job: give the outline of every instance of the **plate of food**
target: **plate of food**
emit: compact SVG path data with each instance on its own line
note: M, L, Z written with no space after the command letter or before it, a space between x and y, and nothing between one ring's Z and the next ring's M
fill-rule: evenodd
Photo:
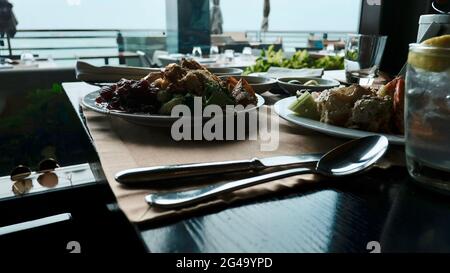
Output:
M237 81L231 79L226 81L222 80L195 61L183 59L180 64L170 64L161 71L151 73L139 80L131 80L123 79L118 82L87 94L81 102L84 107L103 114L119 117L131 122L141 125L163 127L170 126L181 117L171 116L172 109L178 105L186 105L194 112L195 101L200 101L202 109L209 105L217 105L224 109L229 105L242 105L246 111L254 110L264 105L264 99L254 91L245 79Z
M274 105L275 111L280 117L294 124L310 129L335 136L347 138L358 138L376 134L380 134L386 136L391 144L403 145L405 141L403 132L404 130L403 113L404 97L404 81L401 77L396 79L384 86L378 90L367 88L357 85L328 89L321 92L300 92L295 96L283 99L279 101Z

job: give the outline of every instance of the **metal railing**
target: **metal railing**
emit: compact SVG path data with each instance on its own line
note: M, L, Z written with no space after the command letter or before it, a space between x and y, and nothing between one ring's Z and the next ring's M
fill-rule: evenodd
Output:
M302 32L296 31L271 31L267 32L253 31L246 31L246 36L249 41L254 41L266 43L274 43L281 39L284 49L293 49L307 47L309 37L311 32L318 37L322 37L325 33L325 32L317 31ZM326 32L328 39L331 40L339 40L343 39L347 36L348 32Z
M24 52L30 52L42 59L50 58L56 61L69 60L75 60L79 58L87 59L90 57L94 58L105 57L102 55L111 55L118 54L119 49L117 40L119 33L124 37L165 37L165 31L161 30L135 29L22 29L17 31L16 37L10 39L10 46L11 50L9 52L6 41L4 46L0 48L0 56L18 57Z

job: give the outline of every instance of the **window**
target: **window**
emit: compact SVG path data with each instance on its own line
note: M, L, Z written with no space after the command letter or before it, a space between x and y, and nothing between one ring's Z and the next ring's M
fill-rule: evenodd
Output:
M19 23L19 29L155 29L160 30L165 29L166 25L165 18L165 0L41 0L37 1L23 0L9 0L14 6L14 11Z
M306 0L271 0L271 11L269 19L269 30L274 31L299 31L308 32L312 31L335 32L357 32L360 18L361 0L316 0L312 1ZM263 0L221 0L221 6L224 18L224 31L258 30L262 21L263 7ZM242 29L244 25L246 29Z
M114 28L125 29L156 29L161 30L166 28L165 0L42 0L38 1L22 0L10 0L14 5L14 10L20 24L19 29L97 29L105 28L110 29ZM269 29L273 31L305 31L356 32L358 27L361 5L361 0L316 0L312 1L304 0L272 0ZM258 30L262 20L263 0L221 0L221 6L224 18L224 31L235 31Z

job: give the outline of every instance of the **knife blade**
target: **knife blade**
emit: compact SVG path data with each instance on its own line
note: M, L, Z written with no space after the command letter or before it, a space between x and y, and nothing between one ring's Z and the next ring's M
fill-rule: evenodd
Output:
M119 183L130 186L132 185L164 180L173 179L188 178L198 176L213 175L243 171L260 170L275 167L281 167L293 165L297 165L317 162L324 154L318 153L313 154L304 154L289 156L281 156L262 158L256 158L248 160L228 161L219 162L199 163L187 164L171 165L142 168L130 169L119 172L115 176L115 180Z

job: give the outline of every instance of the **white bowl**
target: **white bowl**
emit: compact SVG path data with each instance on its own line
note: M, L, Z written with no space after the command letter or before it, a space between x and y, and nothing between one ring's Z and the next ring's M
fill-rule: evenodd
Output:
M289 93L295 95L298 90L304 89L308 89L314 91L321 91L341 86L339 82L335 80L318 78L304 77L283 77L278 79L278 85L283 89ZM318 85L313 86L305 85L303 84L311 80L317 81ZM302 84L288 83L293 80L297 80Z
M231 75L236 76L240 75L244 72L242 69L236 68L214 67L210 67L212 68L207 68L210 72L218 76Z

